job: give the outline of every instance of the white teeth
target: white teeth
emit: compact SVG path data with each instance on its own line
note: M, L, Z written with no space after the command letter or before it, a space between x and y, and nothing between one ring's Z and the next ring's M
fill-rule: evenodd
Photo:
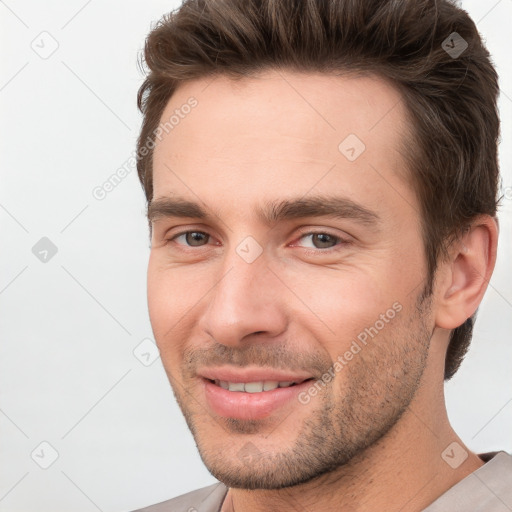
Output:
M255 382L245 383L245 392L252 393L262 392L263 390L264 383L260 381L261 382Z
M256 393L264 391L270 391L275 389L279 387L280 388L290 387L291 385L296 384L296 382L290 381L285 381L281 382L277 381L263 381L243 383L234 383L226 381L214 380L215 384L226 390L240 392Z
M263 384L263 390L266 391L272 390L277 388L279 384L279 382L277 381L265 381Z
M228 383L228 387L229 391L244 391L244 383Z

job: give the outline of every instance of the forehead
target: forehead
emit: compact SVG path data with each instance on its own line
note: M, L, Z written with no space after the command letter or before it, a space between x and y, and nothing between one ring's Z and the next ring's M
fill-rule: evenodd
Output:
M210 198L230 187L247 199L253 195L278 196L304 194L313 187L325 192L335 187L342 187L345 194L350 197L368 190L379 196L391 193L393 189L404 187L404 160L400 153L401 145L410 131L405 108L399 92L388 82L375 76L340 76L282 71L269 71L253 77L246 77L236 81L222 75L186 82L177 89L168 103L160 119L162 126L168 126L156 144L153 161L154 197L165 196L179 189L190 194L190 186ZM388 182L387 190L382 184Z

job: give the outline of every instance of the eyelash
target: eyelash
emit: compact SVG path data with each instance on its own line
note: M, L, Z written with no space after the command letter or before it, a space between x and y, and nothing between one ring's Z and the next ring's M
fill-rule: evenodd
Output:
M320 234L327 235L333 239L338 242L335 246L326 248L303 248L309 253L317 253L319 252L326 253L338 250L343 246L350 244L349 241L337 235L335 235L327 231L308 231L300 234L297 240L301 240L303 238L307 236L311 236L316 234ZM211 235L205 232L197 230L188 230L177 233L170 238L165 240L167 245L175 241L178 237L192 233L199 233L206 236L211 238ZM192 250L197 247L205 247L203 246L194 246L184 245L187 249Z

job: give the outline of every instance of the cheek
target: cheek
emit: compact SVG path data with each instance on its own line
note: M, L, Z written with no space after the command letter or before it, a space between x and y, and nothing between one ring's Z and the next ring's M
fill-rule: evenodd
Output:
M390 284L382 280L382 270L376 268L371 273L366 270L354 268L338 270L321 268L316 267L307 272L287 272L287 277L283 279L294 293L294 297L286 297L287 301L291 299L295 305L296 314L293 318L300 319L310 318L316 323L321 320L327 332L336 336L343 336L366 324L370 321L374 322L380 313L384 313L393 303L397 296L389 290Z
M151 254L148 267L147 280L147 298L149 315L154 337L164 362L176 358L183 350L197 322L197 315L201 308L202 301L207 300L206 294L213 284L213 280L206 275L200 275L195 269L173 268L162 262L159 255Z
M353 341L358 342L359 346L364 347L363 343L391 336L401 319L404 306L414 295L407 296L405 282L396 282L395 276L386 271L383 265L367 265L363 268L327 269L318 267L306 272L292 272L288 270L284 280L294 292L294 296L283 296L291 310L290 315L299 331L309 332L328 353L333 363L340 355L345 363L356 357L353 353L359 349L353 347ZM345 357L346 352L353 351Z
M188 272L181 269L172 268L170 265L166 264L162 255L155 253L151 253L148 266L147 279L147 295L149 312L152 324L158 326L169 328L183 316L190 307L190 302L195 298L190 294L199 288L198 281L188 281Z
M187 310L187 306L181 298L183 288L180 282L176 278L179 274L166 271L159 265L154 256L151 256L148 268L147 281L147 290L148 310L151 324L156 342L161 354L162 359L166 359L166 354L168 353L171 346L178 346L180 337L178 333L180 326L180 318L184 317Z
M148 267L147 278L147 296L148 308L151 324L158 343L161 332L160 331L163 327L162 323L165 323L166 319L165 312L171 304L168 304L168 298L165 293L166 285L160 278L160 273L157 267L153 253L151 253Z

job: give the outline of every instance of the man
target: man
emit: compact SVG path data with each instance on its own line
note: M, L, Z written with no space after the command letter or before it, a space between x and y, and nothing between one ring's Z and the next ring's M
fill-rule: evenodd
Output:
M463 10L446 0L192 0L161 20L146 40L145 59L150 72L137 97L145 119L138 142L138 172L146 194L151 236L148 288L149 316L165 370L205 465L220 483L142 510L153 511L422 511L503 511L512 509L512 456L504 451L474 454L450 426L444 400L444 382L456 373L470 342L474 317L494 268L497 243L497 76L473 22Z

